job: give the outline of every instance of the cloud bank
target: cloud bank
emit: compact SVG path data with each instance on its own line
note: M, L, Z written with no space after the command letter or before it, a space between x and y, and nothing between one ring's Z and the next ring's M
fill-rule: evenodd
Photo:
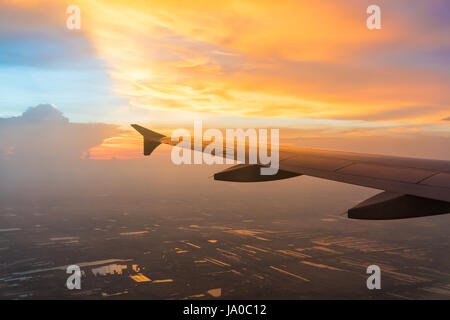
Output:
M142 137L133 130L121 129L115 125L94 123L87 124L70 122L54 105L44 104L29 108L18 117L0 118L0 202L13 199L20 202L26 199L43 199L75 199L86 196L95 197L106 194L114 195L114 199L121 197L147 199L148 195L168 197L194 190L193 185L200 185L206 188L218 185L207 179L212 173L222 170L225 166L176 166L170 160L170 148L162 145L149 157L142 157ZM318 123L314 126L294 127L287 126L281 129L281 143L297 146L360 152L376 153L442 159L450 159L450 135L445 132L436 132L430 135L421 127L410 126L400 127L354 127L350 130L345 126L328 126L324 123ZM229 189L229 184L216 186L222 192ZM155 129L169 135L171 130Z

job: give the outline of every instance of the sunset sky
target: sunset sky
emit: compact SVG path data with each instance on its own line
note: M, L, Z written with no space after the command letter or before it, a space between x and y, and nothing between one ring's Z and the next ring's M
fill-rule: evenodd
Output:
M20 115L27 107L43 103L55 104L71 121L113 123L125 126L135 122L158 127L192 126L192 120L203 119L208 127L227 127L232 126L298 128L331 132L330 128L353 135L370 135L374 130L419 132L448 136L450 119L450 4L447 0L415 1L407 0L385 1L380 0L312 1L211 1L27 0L1 0L0 5L0 118ZM381 6L382 30L368 30L366 26L366 9L371 3ZM75 3L81 8L82 30L72 31L66 28L67 6Z

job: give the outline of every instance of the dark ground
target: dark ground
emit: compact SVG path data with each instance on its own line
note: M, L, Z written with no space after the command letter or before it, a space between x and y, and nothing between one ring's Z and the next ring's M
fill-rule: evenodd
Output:
M436 229L448 228L450 220L445 216L390 222L376 222L352 221L338 214L312 214L300 205L296 208L282 199L264 197L243 203L240 199L228 202L209 195L200 196L196 199L157 199L136 201L115 198L105 194L71 201L67 200L0 207L0 297L6 299L67 298L100 299L136 298L141 299L180 299L191 298L208 299L218 297L226 299L339 299L354 298L359 299L450 298L450 269L448 233L436 233ZM83 273L81 290L69 290L64 286L68 275L65 271L66 265L79 264ZM366 286L366 267L372 264L380 265L382 273L382 290L368 290Z

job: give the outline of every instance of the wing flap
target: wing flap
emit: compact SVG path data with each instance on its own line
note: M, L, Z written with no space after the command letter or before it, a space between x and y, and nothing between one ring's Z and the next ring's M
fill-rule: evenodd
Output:
M435 172L421 169L400 167L385 166L381 165L365 163L356 163L344 168L337 171L344 174L345 174L376 178L386 180L391 180L408 183L417 183L437 173Z
M315 167L308 161L305 166L301 158L297 157L280 161L280 170L288 171L296 173L346 183L402 194L407 194L444 201L450 201L450 188L448 188L436 185L417 183L422 176L421 171L417 172L413 170L410 176L404 172L396 175L395 170L391 171L395 179L403 179L404 181L393 180L386 172L393 167L387 167L384 175L378 171L374 171L369 174L364 172L354 171L350 173L342 170L348 166L335 170L327 170L319 165ZM354 164L349 163L348 168ZM424 173L426 176L428 173Z
M437 174L432 176L420 182L420 184L434 186L438 187L449 188L449 194L450 192L450 174L444 173L439 173Z
M286 160L280 160L280 164L282 163L286 166L294 166L301 165L301 167L311 168L316 169L328 171L335 171L339 169L350 165L354 163L353 161L342 159L336 159L325 157L302 154L301 156L297 156L285 159Z

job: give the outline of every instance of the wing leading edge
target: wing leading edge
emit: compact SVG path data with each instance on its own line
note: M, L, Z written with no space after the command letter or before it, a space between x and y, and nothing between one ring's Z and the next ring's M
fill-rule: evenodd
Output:
M388 219L399 219L450 213L450 161L398 157L302 148L280 148L279 172L274 176L259 176L259 170L254 169L259 165L242 164L226 169L214 175L215 180L242 182L254 182L284 179L301 175L305 175L377 189L385 191L365 201L348 211L348 217L355 219L369 219L373 220ZM144 138L144 154L148 155L161 143L176 145L177 143L162 135L137 125L132 125ZM201 151L210 143L204 143Z

